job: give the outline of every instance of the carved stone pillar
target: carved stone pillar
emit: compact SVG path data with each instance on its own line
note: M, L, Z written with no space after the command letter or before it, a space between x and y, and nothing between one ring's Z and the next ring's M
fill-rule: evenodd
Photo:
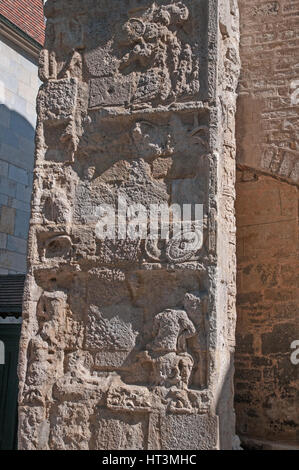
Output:
M235 241L234 196L235 147L234 134L235 96L239 68L238 49L238 16L235 1L199 0L48 0L45 7L47 22L46 44L40 59L40 78L44 83L39 91L35 174L29 249L29 266L24 303L24 317L19 368L20 396L19 445L21 449L207 449L231 448L234 435L232 378L235 317ZM199 221L190 216L181 239L170 230L168 238L151 239L146 228L144 237L134 221L141 205L148 211L152 206L203 205L201 244L194 244L194 227ZM110 221L116 237L103 239L99 233L99 224L106 206L111 208ZM128 230L124 231L119 221L126 221ZM129 229L137 232L137 237L128 236Z

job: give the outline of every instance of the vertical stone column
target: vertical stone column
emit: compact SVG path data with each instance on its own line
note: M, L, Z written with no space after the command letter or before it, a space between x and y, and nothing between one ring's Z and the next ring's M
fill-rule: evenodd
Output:
M24 318L19 369L20 397L19 446L24 449L207 449L231 448L234 432L232 379L235 317L234 304L235 291L234 186L235 149L234 134L235 93L239 67L238 54L238 16L234 1L198 0L127 0L48 0L46 4L47 38L40 62L40 76L44 83L39 91L35 175L29 248L29 269L24 304ZM169 237L152 238L144 215L152 206L182 208L187 205L203 205L202 231L196 232L199 220L191 216L183 224L183 239L170 230ZM126 233L120 223L125 221L128 229ZM103 239L101 229L111 235Z

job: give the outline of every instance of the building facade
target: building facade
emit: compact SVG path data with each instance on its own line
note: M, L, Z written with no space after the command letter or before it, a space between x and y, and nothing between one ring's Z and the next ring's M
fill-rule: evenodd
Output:
M75 85L72 80L81 82L81 115L77 113L58 146L52 136L65 124L67 110L61 110L64 118L56 129L40 104L40 130L44 125L46 144L41 151L41 140L37 144L40 188L45 181L44 197L52 198L45 165L59 187L63 178L58 167L70 172L65 179L75 182L78 175L81 181L75 197L70 186L67 189L72 204L77 204L77 215L70 224L70 211L66 204L58 212L62 192L55 195L49 211L49 202L44 211L41 196L34 213L37 221L39 203L43 218L40 234L33 232L39 244L45 242L57 221L52 218L58 213L61 227L64 223L59 257L59 240L56 240L51 251L51 238L42 251L37 281L39 292L31 278L32 299L27 292L25 312L35 316L31 301L44 305L61 318L74 309L77 322L80 313L74 305L78 290L83 289L82 297L92 298L89 285L95 292L104 283L111 299L121 293L120 280L112 276L120 275L120 264L107 279L90 267L89 281L81 274L74 275L71 267L77 263L81 270L91 261L88 256L104 256L100 247L91 255L94 242L73 229L101 193L106 197L106 184L118 184L121 179L127 193L138 192L138 182L125 183L125 174L136 175L150 189L147 204L157 188L151 190L152 177L160 187L170 177L173 200L202 200L202 194L196 193L202 184L203 194L221 193L220 201L209 199L208 217L211 223L215 213L219 225L205 236L211 241L213 233L220 241L216 262L221 264L223 289L215 287L215 297L223 299L214 310L208 306L205 315L212 316L217 311L215 323L206 324L205 340L213 343L212 329L219 330L225 345L221 355L235 357L235 392L236 431L246 449L299 449L299 364L295 353L299 343L298 185L299 185L298 121L299 89L298 49L299 7L295 0L187 0L183 2L160 1L153 17L132 0L124 22L119 11L113 14L126 25L129 36L121 39L113 53L107 53L99 45L111 31L109 15L113 15L104 0L98 13L94 7L91 19L78 1L73 3L75 10L60 10L60 2L48 0L47 14L50 19L45 50L41 57L41 73L46 84L41 100L47 107L60 93L71 100ZM13 295L24 279L17 276L26 272L26 253L34 166L35 103L39 83L37 78L37 57L43 39L43 16L40 1L4 1L1 6L1 53L4 58L0 65L0 274L6 276L2 291L0 287L0 305L16 305L15 297L6 295L11 289L6 286L13 282ZM155 446L155 418L146 423L133 414L128 419L125 405L115 411L112 394L118 394L117 383L111 393L111 402L99 418L102 428L108 430L106 438L101 438L99 428L83 425L94 414L82 398L68 403L62 401L56 411L60 426L39 442L25 433L27 400L21 397L20 447L67 448L65 441L73 443L74 448L111 448L120 444L108 436L126 430L130 440L121 446L143 446L144 427L149 426ZM179 161L181 145L172 135L177 134L185 142L189 137L183 133L191 126L190 116L183 110L186 100L180 106L158 111L156 106L167 94L190 90L198 80L190 14L197 19L209 12L206 30L203 24L200 27L200 90L210 89L206 99L201 94L197 102L195 90L189 105L189 113L198 112L197 130L208 133L200 135L201 143L210 135L209 145L215 151L221 141L220 159L209 173L203 163L198 174L193 173L196 165L185 168ZM181 75L184 76L172 91L171 77L177 76L171 68L176 60L151 62L137 53L124 57L119 67L118 52L133 44L151 43L153 38L140 40L141 28L151 28L152 31L164 27L167 39L161 39L165 51L181 63ZM100 336L102 322L113 332L114 325L106 306L100 308L101 299L90 300L91 306L82 306L88 312L88 324L83 327L86 339L74 349L87 357L81 364L85 379L90 379L88 367L97 357L100 340L92 336L95 330ZM233 436L233 409L226 423L221 416L228 393L231 393L231 373L225 382L221 361L214 372L223 381L224 398L213 408L224 427L231 426L228 439L220 425L221 443L210 440L210 445L225 448ZM133 136L133 151L126 135L127 88L135 87L133 75L145 72L140 81L139 96L130 98L139 107L138 123L128 135ZM200 277L200 292L195 292L190 273L177 283L178 292L188 284L188 294L203 303L203 292L208 293L210 306L213 304L214 286ZM146 168L152 167L152 174L135 167L129 170L130 160L114 170L116 155L124 153L124 147L144 159ZM124 305L133 299L133 310L145 309L140 299L142 272L129 281L130 295L124 296ZM27 340L38 347L38 335L29 339L24 328L20 372L23 391L25 371L35 370L33 364L25 364ZM172 314L192 317L195 329L198 328L187 301L173 300ZM47 394L37 405L36 421L31 435L41 423L48 430L43 414L51 401ZM121 101L126 111L114 110L111 115L119 113L118 121L91 120ZM210 54L214 47L215 56L209 55L210 69L205 79L203 58L206 52L205 37L217 37L216 43L211 40ZM65 423L66 412L83 421L79 438L72 438L72 422ZM177 273L160 281L162 287L155 296L162 299L170 291ZM206 391L199 367L190 385L201 397ZM106 147L95 136L105 129L112 139L118 128L125 130ZM162 97L154 94L155 71L161 67L165 82L161 88ZM128 77L116 87L101 75L106 69L107 77L119 73ZM208 370L208 360L192 349L184 350L185 358L200 360ZM118 396L141 392L134 377ZM3 306L3 316L20 316L20 300L17 308ZM162 332L164 304L161 309L143 315L156 315ZM213 113L213 88L219 99L215 108L222 114L222 122ZM140 328L128 317L120 319L120 331L127 322L133 330ZM235 90L238 96L236 112L233 105L227 111L226 106ZM67 383L68 371L61 372L56 389ZM11 343L15 364L19 330ZM193 142L184 149L194 163ZM96 152L104 156L104 170L95 159ZM116 357L119 358L120 350L107 359L110 368ZM173 390L177 400L190 391ZM151 77L152 91L146 96L147 77ZM90 93L86 111L82 111L85 93ZM159 367L152 357L149 358L146 367ZM212 435L217 424L213 416L209 424ZM100 376L107 364L94 366ZM217 167L218 183L209 179ZM149 339L148 356L156 356ZM54 347L58 363L62 345ZM235 223L231 203L236 195ZM54 285L41 272L47 268ZM171 352L174 362L183 351ZM234 297L236 293L236 336L235 334ZM213 362L218 353L213 357L213 345L208 357ZM192 186L190 178L198 178L198 185ZM198 149L203 155L208 155L207 147ZM150 7L153 2L145 0L141 4ZM106 61L116 67L112 74ZM133 422L136 435L126 423ZM89 137L81 140L80 129ZM177 42L171 37L177 27ZM67 331L59 344L69 339ZM236 155L234 155L235 126L236 126ZM153 107L150 124L145 124ZM78 252L80 261L69 254ZM190 41L183 35L187 27ZM55 35L50 25L54 21L56 30ZM168 438L160 431L166 446ZM240 33L240 48L235 47ZM236 88L235 78L239 73L239 82ZM217 73L221 80L212 82ZM199 174L205 175L206 187ZM33 264L32 250L28 264ZM170 125L165 116L172 115ZM51 380L45 385L52 390ZM237 265L235 290L235 261ZM69 368L74 365L70 357ZM222 269L227 264L227 274Z
M40 83L38 77L38 56L44 40L44 19L41 1L30 1L8 0L0 3L0 176L0 337L4 356L0 362L0 449L12 449L17 447L17 395L18 387L17 374L18 352L21 325L22 303L25 276L27 269L27 247L30 216L30 204L32 191L34 160L34 138L36 122L36 96Z
M236 195L238 284L237 289L237 340L235 390L235 402L239 435L249 438L252 446L254 439L257 448L299 447L299 366L291 358L299 338L299 320L298 203L299 163L298 133L299 47L299 3L291 0L239 2L240 13L240 54L242 63L239 90L237 120L237 172Z
M40 85L37 69L39 51L43 42L43 16L40 2L10 1L1 2L0 13L1 54L0 73L0 169L0 215L0 274L9 274L26 273L26 260L32 186L34 159L34 139L36 120L36 95Z

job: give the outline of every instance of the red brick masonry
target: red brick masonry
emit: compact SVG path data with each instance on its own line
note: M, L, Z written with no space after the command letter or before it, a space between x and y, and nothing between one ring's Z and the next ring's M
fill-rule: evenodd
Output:
M45 27L44 23L43 6L42 0L0 0L0 13L24 32L39 43L43 45L44 41L44 31Z

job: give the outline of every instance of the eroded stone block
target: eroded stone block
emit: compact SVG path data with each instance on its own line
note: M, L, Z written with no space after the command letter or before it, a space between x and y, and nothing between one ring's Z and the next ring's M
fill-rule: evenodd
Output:
M217 418L206 415L167 415L161 419L161 448L167 450L181 450L182 448L186 450L217 450L218 446L218 422Z

